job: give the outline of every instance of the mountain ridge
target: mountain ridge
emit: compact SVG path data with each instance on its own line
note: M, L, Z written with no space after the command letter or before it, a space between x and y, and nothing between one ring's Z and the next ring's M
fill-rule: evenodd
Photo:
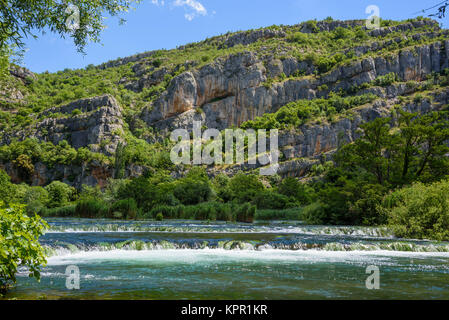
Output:
M443 108L448 102L445 79L449 58L449 32L430 19L419 19L402 22L384 21L384 27L377 30L366 30L363 20L337 21L310 21L291 26L277 26L221 35L171 50L159 50L147 52L80 69L34 75L25 69L16 69L10 84L15 92L13 100L2 94L0 164L16 182L25 181L34 185L44 185L54 180L61 180L80 189L82 184L105 185L107 179L115 177L118 148L125 148L125 177L135 177L152 168L169 170L175 175L184 170L170 165L167 159L169 131L179 128L190 128L193 120L201 120L206 127L222 130L232 127L256 125L281 129L280 145L282 149L283 174L303 177L322 155L336 149L342 140L347 144L357 138L356 132L360 124L391 113L398 106L424 112ZM32 148L27 154L30 164L36 169L25 180L19 173L20 169L14 162L30 137ZM239 169L252 170L251 166L237 166L228 173L235 174ZM49 154L44 158L39 148ZM314 126L308 125L310 121L319 122ZM209 168L210 175L217 169Z

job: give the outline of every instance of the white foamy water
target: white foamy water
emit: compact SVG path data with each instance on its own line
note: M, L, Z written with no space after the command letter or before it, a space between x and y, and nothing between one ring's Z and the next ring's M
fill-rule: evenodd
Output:
M200 264L242 261L272 261L314 263L345 262L360 263L376 263L387 262L392 258L396 257L415 258L426 258L437 257L449 259L449 253L433 252L418 252L380 251L329 251L315 250L301 251L279 250L269 250L260 251L240 250L208 249L196 250L186 249L184 250L168 250L140 251L122 250L81 252L65 255L55 256L48 259L48 265L86 264L99 263L103 261L139 261L143 262L147 261L153 264L162 263L200 263Z

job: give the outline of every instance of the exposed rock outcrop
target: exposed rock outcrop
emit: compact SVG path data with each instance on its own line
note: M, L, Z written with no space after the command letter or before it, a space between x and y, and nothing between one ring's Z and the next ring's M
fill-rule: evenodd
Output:
M272 60L265 64L252 51L230 56L226 59L221 59L196 71L189 71L174 78L167 91L151 107L144 110L141 117L149 125L163 131L170 130L184 126L187 120L197 116L191 110L197 110L207 127L222 129L235 126L264 114L274 112L287 103L301 99L312 99L325 94L330 91L348 90L373 81L378 77L391 73L397 74L401 81L423 80L433 72L438 72L448 67L449 49L449 41L438 41L432 44L424 45L391 53L388 57L369 57L334 69L330 72L319 77L306 77L275 83L270 88L263 85L268 77L274 77L283 73L287 76L307 67L292 59ZM324 92L319 91L324 84L328 89ZM395 91L389 91L389 97L393 96Z
M63 140L67 140L74 148L89 147L92 151L101 152L110 155L114 153L118 144L121 140L120 135L123 130L123 123L121 109L117 101L110 95L102 96L79 100L63 106L49 109L42 114L44 119L36 124L34 128L17 132L12 136L3 137L4 143L9 144L12 138L18 138L22 140L29 137L35 137L42 141L49 141L56 145ZM58 115L58 117L53 117L53 115Z
M15 77L21 79L24 83L28 84L36 80L36 76L34 73L27 69L26 68L14 65L11 65L9 69L10 74Z
M258 30L254 30L245 32L240 32L232 35L228 37L224 40L224 47L233 47L237 45L248 45L258 41L262 39L279 38L285 37L286 33L281 29L262 29Z

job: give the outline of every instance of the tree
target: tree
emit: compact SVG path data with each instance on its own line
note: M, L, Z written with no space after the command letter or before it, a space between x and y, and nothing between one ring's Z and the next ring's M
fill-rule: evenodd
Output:
M43 188L39 186L35 186L33 187L29 187L26 191L23 197L23 201L26 205L26 210L29 215L31 215L37 213L44 208L48 201L49 196L47 191Z
M24 154L22 154L18 156L16 160L13 160L13 163L18 170L19 175L21 179L27 181L31 176L34 172L34 166L31 159L28 155Z
M0 7L0 81L4 81L9 74L9 68L10 58L14 56L22 56L24 45L23 39L30 37L38 38L35 33L48 31L58 34L63 38L70 35L79 52L84 53L84 49L88 42L99 42L99 35L105 27L103 23L104 15L117 16L121 13L129 10L133 2L139 3L141 0L72 0L70 5L66 0L61 1L55 0L39 0L35 1L23 0L2 0ZM121 18L120 23L125 22Z
M0 201L4 202L5 203L9 203L13 196L13 193L14 185L11 183L9 175L4 171L0 169Z
M298 179L292 177L288 177L282 180L278 188L278 192L288 197L292 197L302 205L306 205L311 203L313 196L313 190L305 184L301 183Z
M6 209L0 202L0 290L5 291L11 283L16 283L16 275L18 268L23 266L28 268L30 277L34 277L39 280L41 266L45 265L46 261L43 247L39 244L38 239L44 232L48 226L39 216L29 217L24 213L23 206L14 205Z
M247 175L239 173L230 180L229 184L229 188L233 198L237 200L237 201L241 203L246 202L251 202L255 197L258 193L262 192L265 188L263 184L259 180L257 176L253 174Z
M186 176L178 181L173 191L175 196L182 204L187 205L195 205L207 201L211 198L212 194L212 186L206 173L203 168L194 167Z
M447 112L433 112L420 116L416 113L408 113L400 110L399 122L400 134L402 139L401 144L402 169L401 182L403 184L420 179L435 181L440 179L442 175L446 174L447 170L449 166L446 155L449 151L449 147L445 143L449 138L449 124ZM428 170L432 173L423 178L423 174Z
M397 191L387 196L383 203L382 209L388 217L389 225L398 237L404 237L416 239L424 239L449 240L449 200L448 196L449 190L449 181L441 181L427 186L421 183L416 183L409 187Z
M9 44L12 43L21 48L24 46L23 39L31 36L36 37L35 32L50 30L51 32L59 34L62 37L71 36L79 51L83 51L88 41L98 42L100 33L105 27L103 21L105 13L110 15L115 16L130 9L133 2L139 2L139 0L99 0L95 1L73 0L71 5L65 1L49 0L41 1L13 0L3 0L0 9L0 49Z
M117 179L122 179L124 178L125 170L125 155L124 150L125 152L125 147L122 142L119 142L117 146L115 154L114 167L114 178Z
M49 200L47 206L51 208L61 207L65 205L71 200L75 193L75 189L62 182L58 181L54 181L44 188L48 192Z
M131 198L135 200L139 208L143 209L145 212L149 212L153 208L155 201L157 193L157 189L155 185L151 183L148 177L141 176L141 177L134 179L129 183L123 185L119 187L118 193L118 198L122 200Z
M449 148L445 142L449 139L449 128L448 113L443 111L436 112L420 115L399 110L399 116L397 120L398 130L391 130L389 124L393 120L389 118L379 118L369 123L362 125L363 133L362 137L353 143L343 147L336 156L337 164L346 169L354 172L362 170L371 173L376 179L378 184L385 185L390 184L394 186L400 186L418 180L430 182L437 181L446 175L449 168L449 162L446 156L449 152Z

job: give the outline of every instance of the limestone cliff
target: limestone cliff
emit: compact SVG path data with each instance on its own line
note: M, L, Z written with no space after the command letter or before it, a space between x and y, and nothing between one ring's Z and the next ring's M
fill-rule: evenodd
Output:
M331 155L340 144L355 141L360 135L360 124L389 115L398 106L411 111L426 112L442 108L449 103L447 82L437 80L447 76L449 65L449 31L440 28L434 20L419 19L401 22L396 22L377 30L365 30L364 21L314 21L291 26L280 26L227 34L170 50L152 51L108 62L96 67L91 66L83 70L71 70L53 74L36 75L23 68L15 67L11 69L12 83L1 88L2 120L1 145L7 146L13 142L33 138L56 145L65 140L75 149L83 148L114 158L118 144L147 143L148 148L155 142L162 142L171 130L179 128L191 128L193 120L202 120L204 127L222 129L235 127L268 113L274 113L287 104L299 100L326 99L331 95L352 96L374 94L379 98L371 103L337 114L333 120L313 119L300 126L281 131L279 143L282 161L279 174L284 175L303 176L312 165L318 163L324 154ZM114 176L114 164L93 161L80 164L60 164L50 167L41 161L35 161L30 183L42 186L54 180L61 180L75 186L105 184L107 179ZM139 176L150 164L143 165L135 155L125 167L125 177ZM209 173L225 172L231 175L240 170L253 170L255 166L244 165L224 168L208 168ZM22 180L11 161L2 161L1 165L18 183ZM394 74L394 81L383 83L378 79ZM59 91L61 87L68 91L59 97ZM416 100L415 95L424 95Z

